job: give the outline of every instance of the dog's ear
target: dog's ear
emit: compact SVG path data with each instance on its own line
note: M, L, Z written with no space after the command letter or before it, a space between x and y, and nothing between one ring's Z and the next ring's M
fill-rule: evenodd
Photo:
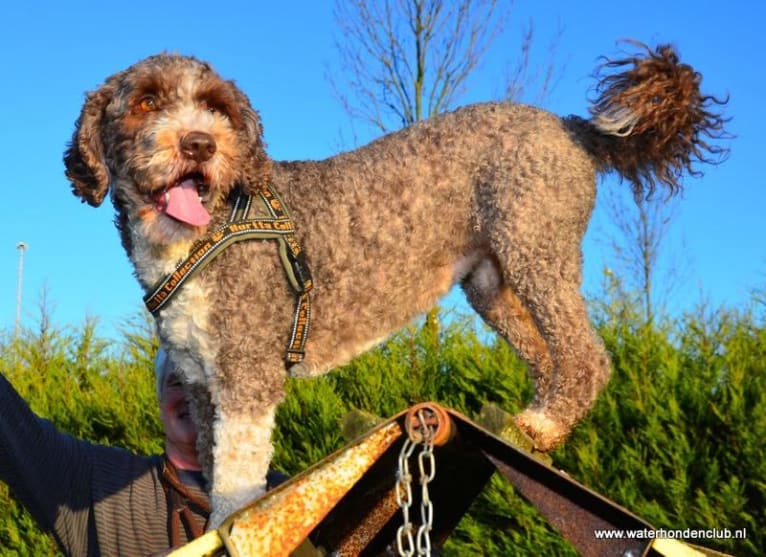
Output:
M259 115L253 108L248 98L237 86L233 80L226 83L236 105L236 126L245 132L251 144L256 143L261 143L262 139L262 127Z
M110 179L104 156L101 135L101 125L105 108L113 95L113 87L106 83L100 90L89 93L84 104L80 115L75 125L75 129L71 142L64 154L64 162L66 169L66 175L72 185L73 193L92 206L97 207L102 203L108 189Z
M248 141L249 149L248 172L248 181L257 188L266 186L271 178L271 162L266 153L265 144L263 140L263 130L259 114L253 109L246 95L232 84L240 115L241 128L245 133Z

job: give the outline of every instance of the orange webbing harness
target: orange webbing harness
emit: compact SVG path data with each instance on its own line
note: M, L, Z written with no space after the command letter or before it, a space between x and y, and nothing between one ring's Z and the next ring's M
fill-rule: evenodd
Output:
M258 194L269 215L264 218L249 218L253 197L237 189L233 201L232 213L227 223L205 236L193 245L187 257L177 265L175 270L159 282L144 298L145 305L152 314L156 314L172 297L186 280L201 269L232 243L245 240L274 240L278 242L280 258L291 286L296 293L297 298L291 334L286 352L286 360L289 364L303 361L310 322L310 301L309 292L313 286L311 275L304 253L295 237L295 229L284 204L272 188L268 186Z

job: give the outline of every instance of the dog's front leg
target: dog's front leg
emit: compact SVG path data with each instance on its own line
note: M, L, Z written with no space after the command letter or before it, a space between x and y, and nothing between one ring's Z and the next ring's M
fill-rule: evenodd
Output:
M218 405L213 423L212 471L207 473L211 483L210 489L211 511L208 529L217 528L232 513L244 507L265 493L266 489L266 478L273 452L271 437L275 419L276 404L254 409L233 407L224 403Z

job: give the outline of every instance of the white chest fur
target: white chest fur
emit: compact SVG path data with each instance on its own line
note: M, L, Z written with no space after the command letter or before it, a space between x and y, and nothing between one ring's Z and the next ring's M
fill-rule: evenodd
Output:
M163 342L167 346L173 360L189 382L208 384L208 378L213 375L215 358L218 348L210 323L210 308L211 304L210 289L199 277L190 277L176 293L171 301L162 308L155 316L159 335ZM176 265L185 257L192 242L180 242L161 250L149 245L138 236L134 235L134 247L131 257L137 276L142 283L151 287L156 284L175 269Z

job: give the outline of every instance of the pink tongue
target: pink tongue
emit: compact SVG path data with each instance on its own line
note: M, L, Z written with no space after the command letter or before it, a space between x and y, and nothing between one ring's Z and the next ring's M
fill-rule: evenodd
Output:
M164 210L167 215L178 220L193 226L204 226L209 223L210 217L200 200L194 179L188 179L166 191L166 205Z

